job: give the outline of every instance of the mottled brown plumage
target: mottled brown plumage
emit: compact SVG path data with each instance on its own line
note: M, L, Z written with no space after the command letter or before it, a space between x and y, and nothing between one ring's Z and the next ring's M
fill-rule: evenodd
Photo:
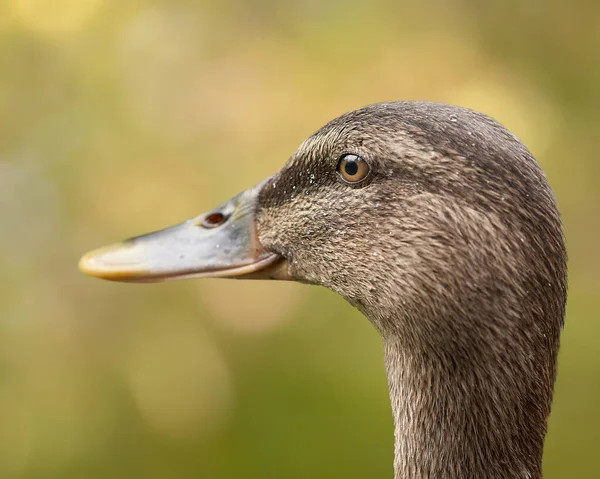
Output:
M395 478L539 478L547 419L550 411L566 297L566 255L561 223L554 196L540 167L520 140L489 117L466 109L441 104L404 102L377 104L340 116L306 140L279 173L262 185L257 212L258 237L263 246L287 259L290 275L300 281L326 286L346 298L368 317L383 337L387 373L395 422ZM336 172L337 161L343 153L359 154L372 166L368 183L355 188L341 181Z
M376 104L344 115L328 124L304 142L278 174L205 214L174 227L95 250L83 257L79 265L84 272L101 278L122 281L148 281L205 276L275 277L322 285L342 295L366 315L382 336L395 428L395 479L540 478L544 437L553 394L560 333L564 319L566 296L566 254L562 228L554 196L538 164L520 140L489 117L466 109L441 104L404 102ZM360 155L369 174L361 183L349 184L337 173L339 159L345 154Z

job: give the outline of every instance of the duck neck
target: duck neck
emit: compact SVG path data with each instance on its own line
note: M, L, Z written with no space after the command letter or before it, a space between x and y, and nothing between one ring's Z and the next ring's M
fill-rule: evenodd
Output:
M549 374L550 390L542 384L545 378L526 361L522 364L509 357L492 357L477 353L477 346L469 345L469 350L444 352L439 349L411 349L404 341L384 338L386 367L395 426L395 479L402 479L443 477L448 479L461 478L541 478L541 465L543 444L552 393L553 367ZM527 379L526 374L535 374Z

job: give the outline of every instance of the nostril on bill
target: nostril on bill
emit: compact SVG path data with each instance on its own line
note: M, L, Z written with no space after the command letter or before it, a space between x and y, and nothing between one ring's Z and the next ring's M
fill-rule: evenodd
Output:
M214 212L207 215L202 221L199 225L208 229L217 227L221 225L226 222L227 218L223 213L218 212Z

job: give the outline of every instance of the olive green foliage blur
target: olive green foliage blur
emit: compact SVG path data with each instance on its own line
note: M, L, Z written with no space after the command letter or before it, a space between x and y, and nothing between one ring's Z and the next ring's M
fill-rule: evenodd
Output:
M308 134L343 112L382 100L424 99L464 105L491 114L521 137L539 160L555 190L564 219L570 257L570 295L558 379L545 456L546 478L598 476L597 450L600 444L599 191L598 132L600 128L600 2L443 1L399 2L189 0L0 0L0 478L31 478L388 478L392 477L393 431L379 338L367 320L338 297L324 289L288 283L200 280L154 285L112 284L84 277L76 269L79 256L87 249L193 217L275 172Z

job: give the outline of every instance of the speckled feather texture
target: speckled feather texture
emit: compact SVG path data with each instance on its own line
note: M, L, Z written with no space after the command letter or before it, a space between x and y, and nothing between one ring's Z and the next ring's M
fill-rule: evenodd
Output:
M287 258L291 275L300 281L322 285L342 295L365 314L382 336L395 428L395 478L540 478L544 437L553 394L560 334L564 319L566 296L566 251L556 200L539 165L519 139L491 118L467 109L422 101L374 104L338 117L306 140L279 172L263 184L257 214L258 236L263 246ZM337 162L343 153L360 154L372 168L366 182L354 187L343 182L336 173Z

